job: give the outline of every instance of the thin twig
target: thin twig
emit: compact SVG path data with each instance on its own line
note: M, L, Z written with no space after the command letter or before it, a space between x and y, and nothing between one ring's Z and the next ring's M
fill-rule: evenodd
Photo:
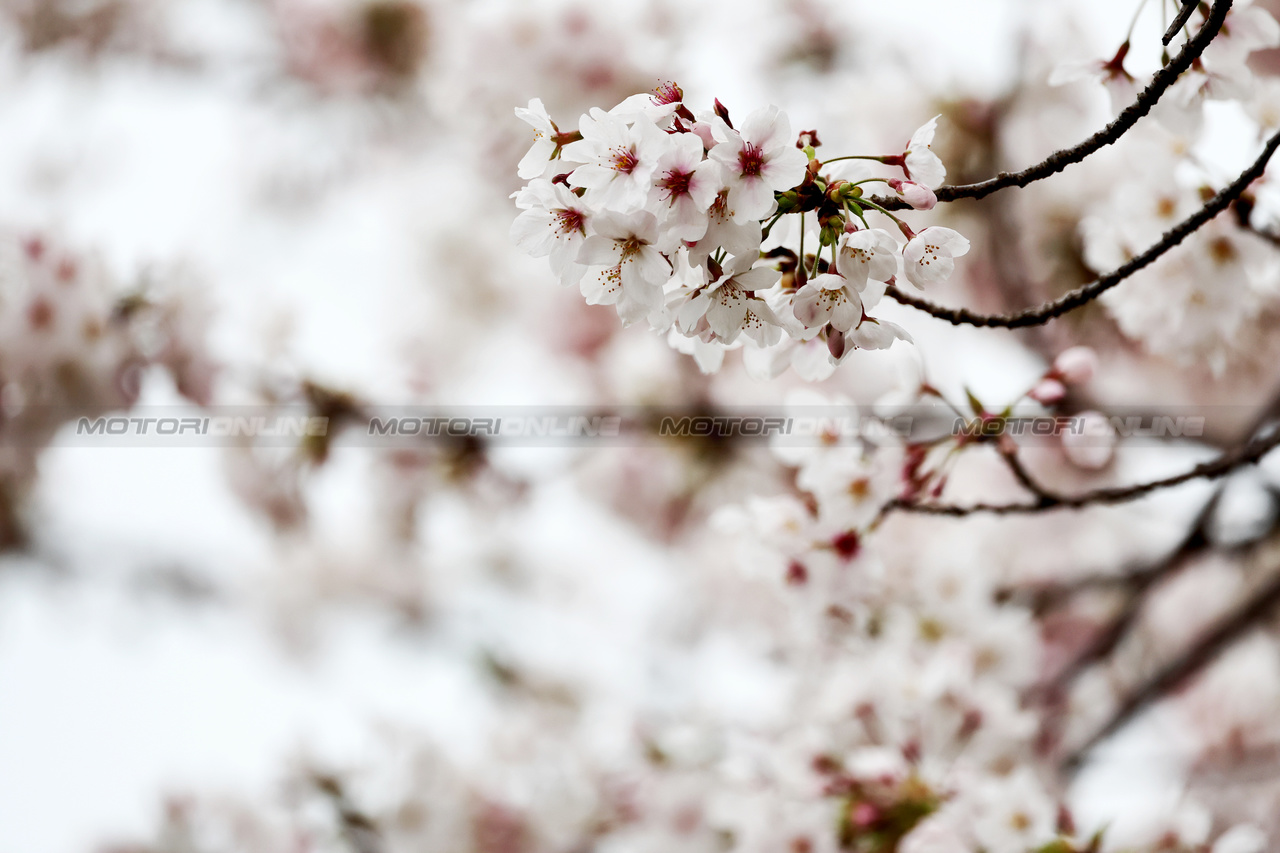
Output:
M1158 101L1184 71L1188 70L1218 33L1232 4L1232 0L1216 0L1197 33L1188 40L1176 56L1154 74L1148 86L1106 127L1073 147L1056 151L1041 162L1015 173L1001 173L990 179L972 184L939 187L935 192L938 200L947 202L965 198L979 199L999 190L1013 186L1022 187L1060 172L1070 165L1081 162L1096 151L1117 141L1144 116L1148 114ZM891 209L904 209L907 205L900 199L874 197L873 201Z
M1252 464L1280 444L1280 428L1268 435L1255 437L1237 448L1210 461L1201 463L1182 473L1157 480L1121 487L1103 488L1075 495L1057 495L1047 502L1042 501L1034 504L1001 504L979 503L968 506L918 503L910 500L895 500L886 505L884 512L902 511L920 514L961 517L979 513L987 513L1000 515L1031 514L1059 508L1075 508L1128 502L1153 492L1202 478L1216 479L1248 464Z
M1174 549L1152 566L1125 576L1129 586L1129 596L1119 614L1079 653L1042 688L1052 695L1060 692L1092 665L1106 659L1120 644L1135 624L1157 582L1173 573L1197 556L1210 548L1211 542L1208 533L1208 525L1219 503L1222 492L1220 487L1199 510L1187 533Z
M1089 303L1108 290L1154 262L1232 204L1251 183L1262 175L1270 159L1280 145L1280 131L1270 138L1258 159L1232 183L1218 193L1198 211L1165 233L1158 242L1114 271L1049 302L1014 313L990 315L975 313L963 308L947 308L907 293L896 287L890 287L887 292L893 299L953 324L986 327L1018 328L1039 325Z
M1041 484L1033 478L1023 465L1014 447L1001 446L998 451L1011 472L1020 485L1037 498L1039 504L1050 506L1061 500L1061 497Z
M1159 670L1128 696L1102 727L1063 761L1067 770L1078 768L1084 758L1095 746L1120 729L1145 709L1181 686L1216 660L1230 646L1270 614L1280 602L1280 573L1220 621L1185 652Z
M1177 33L1187 22L1193 12L1198 6L1199 0L1183 0L1182 6L1179 12L1162 37L1162 43L1166 46L1170 44Z

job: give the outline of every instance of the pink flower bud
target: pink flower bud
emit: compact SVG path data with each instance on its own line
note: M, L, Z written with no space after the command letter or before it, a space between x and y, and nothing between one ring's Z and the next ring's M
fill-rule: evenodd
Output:
M1052 374L1068 385L1081 385L1089 382L1095 374L1098 366L1097 356L1091 348L1084 346L1077 346L1068 349L1059 354L1053 363Z
M1091 470L1101 469L1111 462L1116 442L1115 431L1108 419L1097 411L1088 411L1077 415L1071 428L1062 434L1062 444L1065 455L1076 466Z
M1047 378L1040 381L1028 394L1031 399L1046 405L1051 405L1061 401L1066 395L1066 388L1061 381L1051 378Z
M937 198L934 192L929 188L916 182L891 179L888 184L908 205L917 210L931 210L936 206Z

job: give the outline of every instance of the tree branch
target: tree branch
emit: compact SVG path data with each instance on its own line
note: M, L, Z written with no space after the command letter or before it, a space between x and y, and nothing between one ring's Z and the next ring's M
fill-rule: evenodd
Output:
M991 315L978 314L963 308L952 309L932 303L891 286L886 293L898 301L956 325L969 325L983 327L1019 328L1043 324L1090 302L1158 259L1232 204L1252 182L1262 175L1270 159L1280 145L1280 131L1269 139L1260 156L1232 183L1219 192L1199 210L1165 233L1158 242L1114 271L1049 302L1015 313Z
M1182 73L1191 67L1218 33L1232 4L1232 0L1215 0L1198 32L1188 40L1176 56L1154 74L1148 86L1106 127L1074 146L1056 151L1041 162L1015 173L1001 173L988 180L971 184L939 187L935 192L938 201L947 202L965 198L979 199L1008 187L1022 187L1060 172L1070 165L1081 162L1096 151L1117 141L1151 110ZM872 201L892 209L902 209L907 206L900 199L873 197ZM1187 3L1183 10L1188 16L1195 3Z
M1078 767L1087 753L1102 741L1119 730L1142 711L1182 685L1213 662L1238 639L1269 615L1280 602L1280 574L1277 574L1249 598L1220 621L1185 652L1156 672L1126 699L1105 724L1065 760L1064 767L1070 770Z
M1092 665L1105 659L1117 648L1136 622L1158 581L1168 576L1211 547L1207 526L1220 502L1222 491L1220 487L1201 508L1184 536L1177 546L1162 559L1144 570L1125 574L1129 595L1122 610L1089 644L1040 689L1054 694L1066 689L1074 680Z
M885 506L884 515L895 510L920 514L961 517L979 513L987 513L1000 515L1031 514L1059 508L1081 508L1094 505L1116 504L1130 501L1159 490L1203 478L1216 479L1248 464L1252 464L1280 444L1280 429L1274 429L1270 435L1257 436L1237 448L1210 461L1198 464L1186 472L1157 480L1121 487L1104 488L1075 495L1056 495L1033 504L1000 504L980 503L966 506L952 505L924 504L898 498Z

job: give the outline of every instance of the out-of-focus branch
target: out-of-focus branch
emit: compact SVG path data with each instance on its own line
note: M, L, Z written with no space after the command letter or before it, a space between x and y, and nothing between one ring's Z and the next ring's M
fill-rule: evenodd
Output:
M1042 689L1052 695L1064 690L1081 674L1091 666L1107 658L1130 632L1157 582L1177 571L1195 557L1212 548L1207 526L1219 503L1222 492L1220 487L1202 507L1189 527L1188 532L1173 550L1162 559L1144 570L1126 575L1129 595L1121 611L1081 652L1056 674Z
M1141 712L1181 686L1216 660L1227 648L1270 615L1280 603L1280 572L1223 618L1186 651L1160 669L1128 696L1102 727L1064 760L1064 767L1069 770L1076 768L1096 745L1119 730Z
M1000 454L1009 469L1019 483L1025 489L1036 497L1039 505L1050 506L1061 500L1061 497L1041 484L1033 478L1023 465L1017 453L1016 447L1003 445L999 449Z
M936 191L937 200L947 202L966 198L979 199L1008 187L1023 187L1062 171L1068 166L1082 161L1100 149L1117 141L1150 111L1181 74L1190 68L1217 35L1232 4L1232 0L1215 0L1199 30L1165 66L1155 73L1147 87L1106 127L1073 147L1056 151L1044 160L1019 172L1001 173L990 179L972 184L939 187ZM872 201L892 209L901 209L906 206L900 199L875 197ZM1182 11L1188 16L1196 3L1188 2Z
M1280 145L1280 132L1271 137L1260 156L1232 183L1219 192L1199 210L1165 233L1159 241L1114 271L1049 302L1014 313L989 315L975 313L963 308L947 308L907 293L896 287L890 287L887 292L893 299L953 324L986 327L1019 328L1043 324L1086 304L1154 262L1232 204L1252 182L1262 175L1268 162Z
M968 506L920 503L905 499L895 500L886 505L885 512L900 511L922 514L961 517L979 513L986 513L1002 515L1029 514L1060 508L1078 508L1127 502L1159 490L1203 478L1214 479L1224 476L1246 465L1252 464L1280 444L1280 429L1275 429L1269 434L1256 436L1237 448L1210 461L1201 463L1182 473L1157 480L1127 486L1098 489L1075 495L1054 495L1032 504L1021 503L1005 504L977 503Z

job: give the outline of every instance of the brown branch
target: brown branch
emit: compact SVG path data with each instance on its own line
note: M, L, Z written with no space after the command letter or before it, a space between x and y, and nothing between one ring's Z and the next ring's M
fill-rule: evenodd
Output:
M1119 614L1078 654L1040 689L1050 695L1058 695L1091 666L1107 658L1120 644L1135 624L1157 582L1173 573L1197 556L1210 549L1211 543L1208 533L1208 525L1219 503L1222 492L1220 487L1199 510L1187 533L1173 550L1155 564L1123 576L1129 587L1129 596Z
M1039 505L1050 506L1062 499L1059 495L1048 489L1033 478L1023 465L1018 455L1015 447L1002 444L999 448L999 452L1011 472L1022 487L1036 497Z
M1205 527L1210 511L1218 502L1221 489L1218 489L1197 515L1180 543L1156 561L1118 572L1095 573L1065 581L1002 587L997 590L998 600L1015 602L1029 608L1037 617L1062 606L1077 595L1092 590L1117 589L1129 595L1140 593L1180 564L1209 550L1211 546ZM1224 553L1236 553L1246 550L1241 546L1224 549Z
M893 299L953 324L986 327L1019 328L1042 324L1088 303L1155 261L1232 204L1252 182L1262 175L1268 162L1280 145L1280 132L1272 136L1255 162L1232 183L1219 192L1199 210L1165 233L1158 242L1114 271L1049 302L1014 313L992 315L978 314L963 308L947 308L907 293L896 287L890 287L887 292Z
M1101 742L1116 732L1144 710L1177 689L1216 660L1223 652L1271 613L1280 602L1280 574L1277 574L1243 603L1222 619L1187 650L1159 670L1128 696L1107 722L1065 760L1064 767L1069 770L1077 769L1086 755Z
M1198 7L1199 0L1182 0L1182 7L1162 37L1162 42L1165 46L1169 45L1180 29L1186 24L1194 10Z
M1157 480L1121 487L1103 488L1075 495L1056 495L1047 501L1042 500L1033 504L1001 504L979 503L968 506L918 503L910 500L898 499L886 505L884 512L902 511L920 514L961 517L979 513L987 513L1000 515L1031 514L1054 509L1065 508L1077 509L1095 505L1107 505L1127 502L1159 490L1202 478L1215 479L1226 475L1243 466L1257 462L1260 458L1280 444L1280 428L1268 435L1255 437L1235 449L1207 462L1201 463L1182 473Z
M979 199L1008 187L1022 187L1060 172L1070 165L1081 162L1100 149L1117 141L1143 117L1148 114L1158 101L1184 71L1188 70L1217 35L1232 4L1232 0L1215 0L1198 32L1188 40L1176 56L1154 74L1148 86L1106 127L1074 146L1056 151L1041 162L1015 173L1003 172L990 179L972 184L939 187L936 191L937 200L947 202L965 198ZM876 196L872 201L893 210L907 207L900 199Z

